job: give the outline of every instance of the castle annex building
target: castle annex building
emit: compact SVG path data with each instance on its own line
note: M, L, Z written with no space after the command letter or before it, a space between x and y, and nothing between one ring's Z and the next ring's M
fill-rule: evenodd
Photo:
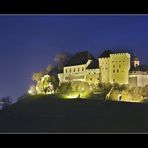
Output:
M126 52L114 52L109 50L105 50L97 59L90 53L87 51L76 53L67 63L64 67L63 69L63 73L59 73L58 75L60 82L60 84L65 82L78 81L82 81L90 83L88 84L108 83L128 84L132 86L140 86L142 87L148 84L148 66L144 66L140 65L140 60L136 57L132 57L130 53Z

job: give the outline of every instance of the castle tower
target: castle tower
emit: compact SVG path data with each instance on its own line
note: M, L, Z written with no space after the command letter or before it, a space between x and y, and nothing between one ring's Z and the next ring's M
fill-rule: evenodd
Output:
M140 62L138 57L136 56L135 55L132 59L131 64L132 67L136 67L140 65Z
M130 54L128 53L123 53L113 52L109 50L105 50L99 58L99 64L100 70L101 82L104 83L113 83L124 84L128 84L128 75L130 68Z
M126 84L128 84L128 76L130 68L130 54L128 53L113 53L115 54L111 54L110 57L110 83Z

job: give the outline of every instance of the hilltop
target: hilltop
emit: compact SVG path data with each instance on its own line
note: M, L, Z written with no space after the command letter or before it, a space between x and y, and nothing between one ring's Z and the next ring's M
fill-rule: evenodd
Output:
M0 111L0 133L13 132L20 132L24 133L28 132L39 133L66 133L70 132L75 133L75 132L82 133L119 132L148 132L148 104L131 103L117 102L106 102L95 99L90 100L82 99L74 99L66 100L57 98L52 95L48 96L28 96L14 104L8 107L7 109Z

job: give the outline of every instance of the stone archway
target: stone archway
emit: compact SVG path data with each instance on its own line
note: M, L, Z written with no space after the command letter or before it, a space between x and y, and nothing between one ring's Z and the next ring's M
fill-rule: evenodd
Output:
M122 99L122 95L120 93L118 96L118 101L121 101Z

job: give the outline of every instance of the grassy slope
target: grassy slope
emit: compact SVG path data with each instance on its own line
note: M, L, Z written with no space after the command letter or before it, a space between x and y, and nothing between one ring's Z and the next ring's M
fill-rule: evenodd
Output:
M53 97L45 96L36 96L34 97L29 97L13 105L7 109L0 112L0 132L148 132L148 104L138 104L115 102L104 102L96 100L60 100Z

